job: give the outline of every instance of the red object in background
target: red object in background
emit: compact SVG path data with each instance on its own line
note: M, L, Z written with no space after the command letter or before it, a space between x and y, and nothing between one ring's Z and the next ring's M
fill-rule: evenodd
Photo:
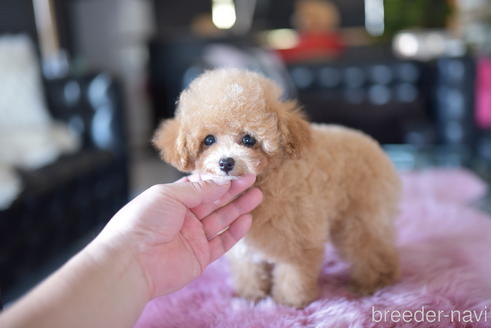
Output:
M299 36L299 42L295 47L287 49L278 49L277 51L281 57L286 62L290 62L302 60L307 60L339 55L343 50L344 46L342 38L337 33L301 33Z
M476 97L475 118L476 124L481 128L485 129L489 129L491 124L491 65L490 58L485 57L478 60L477 65L477 74L475 83L476 87L476 92L475 99Z

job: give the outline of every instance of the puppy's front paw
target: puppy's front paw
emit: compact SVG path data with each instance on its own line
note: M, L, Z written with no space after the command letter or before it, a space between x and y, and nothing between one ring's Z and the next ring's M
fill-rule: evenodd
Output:
M398 268L389 269L384 272L376 272L368 273L365 277L361 277L352 280L350 287L351 291L358 295L363 296L371 295L378 290L386 286L393 284L396 280L398 276Z
M235 296L237 296L253 302L257 302L263 299L268 296L268 289L266 288L255 288L251 286L243 286L245 287L236 288L235 292Z
M319 297L319 291L317 287L301 288L303 289L296 288L287 284L275 284L272 291L272 297L277 303L297 308L302 308L306 306Z
M349 285L348 288L356 297L360 297L369 296L382 287L383 286L362 284L356 281L352 280Z

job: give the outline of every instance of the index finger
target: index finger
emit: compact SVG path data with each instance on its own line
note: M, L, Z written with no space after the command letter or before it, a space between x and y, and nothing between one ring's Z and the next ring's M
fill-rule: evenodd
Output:
M217 209L227 204L236 198L239 194L247 189L252 186L256 179L255 175L247 174L249 175L242 176L235 180L232 180L231 185L228 191L218 200L212 203L204 203L192 209L193 212L198 219L202 219Z

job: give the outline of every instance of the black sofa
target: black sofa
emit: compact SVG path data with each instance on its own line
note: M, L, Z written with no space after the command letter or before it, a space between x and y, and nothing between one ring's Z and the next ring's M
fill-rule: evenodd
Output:
M396 58L390 46L385 43L368 46L348 47L339 58L291 63L285 67L285 76L296 89L291 95L299 100L308 116L314 122L340 124L359 129L367 133L383 144L412 144L418 146L427 146L437 144L467 148L476 141L477 133L473 120L473 109L474 59L468 56L457 58L440 58L426 63ZM204 66L203 53L207 46L215 43L235 46L247 55L251 55L245 45L251 46L255 43L247 40L214 40L182 38L178 40L161 37L149 43L150 64L149 71L149 83L153 105L155 126L164 118L172 116L177 98L187 79L187 71L190 67L209 68ZM457 98L462 100L450 107L448 100ZM461 130L458 137L447 132Z
M0 212L0 289L3 295L8 295L12 288L21 281L31 272L36 270L81 237L100 227L127 201L129 184L127 141L123 121L124 114L120 87L116 80L104 73L94 73L81 76L45 81L44 85L48 107L53 117L58 120L63 121L79 132L83 145L81 150L75 153L63 156L55 162L36 170L19 170L23 184L23 191L14 203L6 210Z

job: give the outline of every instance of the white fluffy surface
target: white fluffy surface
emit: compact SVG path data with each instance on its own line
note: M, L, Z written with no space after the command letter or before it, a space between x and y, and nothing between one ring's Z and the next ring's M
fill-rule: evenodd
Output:
M13 201L14 201L21 190L21 181L19 177L11 167L0 164L0 210L8 208Z
M80 142L77 135L71 132L64 124L53 121L46 108L42 90L38 64L32 44L27 36L0 36L0 166L3 170L0 174L0 204L4 204L3 208L7 207L21 189L19 179L15 177L15 171L12 167L20 167L32 169L41 167L57 159L59 155L77 150Z
M27 36L19 35L21 36L0 36L0 130L11 126L28 125L47 124L51 121L44 104L39 71L36 60L34 56L34 50L31 42Z
M12 127L0 130L0 163L7 165L31 169L35 169L43 166L56 160L60 154L75 151L79 146L79 142L77 136L65 126L59 123L54 123L47 125L37 125L21 127Z

